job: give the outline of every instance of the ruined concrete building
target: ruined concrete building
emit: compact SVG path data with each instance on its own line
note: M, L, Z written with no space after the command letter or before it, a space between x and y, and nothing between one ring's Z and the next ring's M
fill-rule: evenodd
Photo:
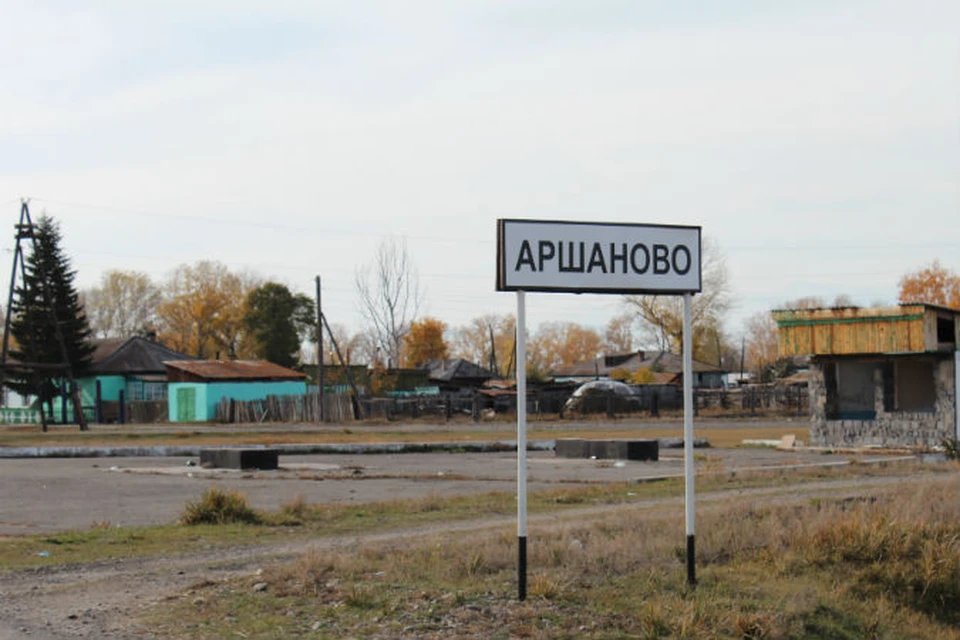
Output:
M780 356L811 355L811 367L809 385L811 416L810 441L814 446L937 446L945 439L958 437L960 426L957 411L960 328L960 311L927 304L903 304L896 307L776 310L772 312L777 325Z

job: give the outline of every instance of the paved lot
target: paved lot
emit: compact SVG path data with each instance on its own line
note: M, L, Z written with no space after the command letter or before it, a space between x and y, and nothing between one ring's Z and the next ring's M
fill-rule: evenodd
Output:
M516 453L436 453L428 454L338 455L280 456L280 471L250 472L199 469L194 458L0 459L0 534L13 535L87 528L96 523L132 526L175 522L185 502L198 498L210 485L243 491L256 509L276 509L284 502L302 496L310 503L353 503L426 496L516 490ZM550 452L532 452L529 456L529 490L583 483L636 480L645 477L683 475L682 450L663 450L658 462L627 462L558 459ZM837 463L849 458L841 455L826 456L809 452L780 452L770 449L710 449L698 451L698 471L704 472L784 465Z

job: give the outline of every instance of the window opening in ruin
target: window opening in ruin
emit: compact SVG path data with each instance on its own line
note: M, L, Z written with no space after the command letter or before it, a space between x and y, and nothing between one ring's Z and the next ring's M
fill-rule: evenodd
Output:
M877 367L876 363L868 362L852 362L840 361L835 364L835 376L833 398L831 398L831 388L827 383L827 406L828 418L844 420L871 420L876 418L874 373Z
M937 341L938 345L955 345L955 322L953 317L937 317Z
M931 360L904 359L893 362L884 367L884 410L892 411L931 412L935 410L936 396L934 368L935 362Z

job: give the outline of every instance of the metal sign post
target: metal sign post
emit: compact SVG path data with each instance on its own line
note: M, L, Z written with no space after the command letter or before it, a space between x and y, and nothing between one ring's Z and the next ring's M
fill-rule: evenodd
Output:
M517 380L517 438L518 572L519 600L526 599L527 543L526 371L525 292L555 292L662 295L682 295L684 303L683 333L684 445L686 488L685 492L688 582L695 585L692 353L692 294L701 291L701 229L691 226L500 219L498 223L497 290L517 292L516 376Z
M692 295L686 292L683 296L683 375L684 441L685 501L686 557L688 585L692 586L696 585L695 564L695 505L694 482L693 425L693 385L692 346Z
M517 527L518 535L518 596L521 601L526 600L527 532L527 435L526 377L525 294L522 290L516 292L517 300L517 374L517 497L518 519Z

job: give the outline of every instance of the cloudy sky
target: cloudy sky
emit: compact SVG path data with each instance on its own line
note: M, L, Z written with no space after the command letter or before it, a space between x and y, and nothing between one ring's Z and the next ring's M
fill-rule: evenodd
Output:
M895 300L899 276L935 259L960 272L960 4L952 0L844 1L465 0L355 1L0 1L4 34L0 41L0 218L10 225L0 246L10 249L21 197L60 220L81 288L93 285L110 268L143 270L160 281L176 265L211 258L312 292L314 275L321 274L329 320L360 328L353 276L385 237L405 238L426 290L426 312L455 326L483 313L513 311L514 296L494 291L497 218L526 218L700 225L725 253L737 304L727 328L737 335L746 316L801 296L849 294L860 305ZM566 319L600 327L620 308L617 296L529 295L528 323Z

